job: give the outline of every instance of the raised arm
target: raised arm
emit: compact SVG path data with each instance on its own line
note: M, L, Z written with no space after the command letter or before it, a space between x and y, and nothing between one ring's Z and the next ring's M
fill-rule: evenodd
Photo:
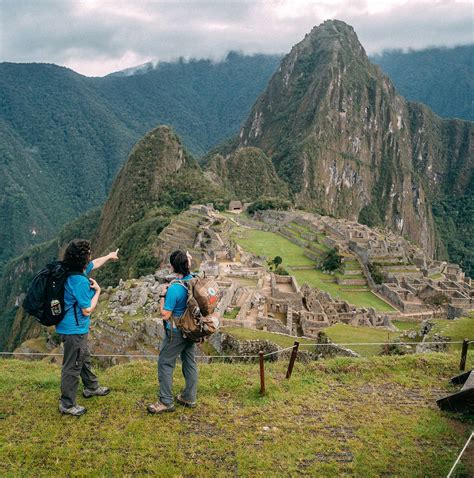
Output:
M107 261L112 260L117 260L119 259L118 255L119 249L115 249L117 250L113 252L111 252L105 256L100 257L92 260L93 266L93 270L99 268L107 262Z

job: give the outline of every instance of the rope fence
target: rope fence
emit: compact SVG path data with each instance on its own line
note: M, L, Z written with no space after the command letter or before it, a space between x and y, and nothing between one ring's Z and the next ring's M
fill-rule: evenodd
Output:
M429 341L423 342L363 342L341 343L304 343L298 342L300 348L303 347L343 347L366 346L408 345L413 346L422 344L424 345L461 344L465 344L466 341L441 341L437 342ZM91 357L98 358L112 358L116 357L133 358L158 358L160 354L91 354ZM33 352L0 352L0 356L29 356L52 357L62 357L63 353ZM260 354L256 355L196 355L195 358L200 358L215 359L220 358L233 359L237 358L244 359L256 359L260 358ZM263 354L263 357L268 357L295 349L295 345ZM474 341L467 341L468 344Z
M471 440L474 435L474 432L472 432L466 443L458 456L448 475L447 474L447 478L451 478L452 474L460 460L464 452L467 448L468 447Z
M421 344L428 345L457 344L462 344L461 353L461 358L459 368L463 372L465 369L469 344L474 343L474 340L465 339L462 341L442 341L436 342L432 341L418 342L364 342L342 343L300 343L297 339L292 346L265 353L261 350L257 356L256 354L250 355L199 355L194 357L197 359L206 359L211 361L215 359L259 359L260 377L260 394L262 397L265 393L265 375L264 364L265 358L291 351L286 376L286 380L291 377L293 369L298 353L300 347L339 347L348 346L352 347L361 346L373 346L408 345L412 346ZM146 358L159 359L159 354L91 354L91 357L98 358L131 358L144 359ZM58 357L64 356L60 353L23 352L0 352L0 357L7 356L13 357L16 356Z
M289 361L286 374L285 379L290 379L300 346L308 347L347 346L387 346L392 344L403 345L416 345L423 344L427 345L436 344L462 344L460 367L461 372L465 369L468 347L474 340L465 339L461 341L420 342L372 342L342 343L338 344L334 343L301 343L296 339L293 346L266 353L260 351L258 355L242 355L196 356L197 359L201 358L212 359L259 359L259 372L260 386L259 393L262 398L266 394L265 377L265 357L269 357L278 354L292 350ZM156 354L91 354L91 357L104 358L124 357L127 358L152 358L156 359L160 356ZM29 356L52 357L60 357L64 355L59 353L24 352L0 352L0 357L5 356ZM461 451L449 473L448 478L450 478L459 461L469 444L474 434L473 432Z

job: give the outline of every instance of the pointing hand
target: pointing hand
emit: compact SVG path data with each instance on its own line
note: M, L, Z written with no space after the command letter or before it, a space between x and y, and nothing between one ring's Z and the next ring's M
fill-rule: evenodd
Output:
M109 259L114 260L118 260L119 258L118 256L119 248L117 248L116 251L112 252L109 253Z

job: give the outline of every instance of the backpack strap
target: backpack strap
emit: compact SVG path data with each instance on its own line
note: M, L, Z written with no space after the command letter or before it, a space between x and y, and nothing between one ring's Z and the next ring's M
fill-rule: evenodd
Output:
M186 290L187 296L187 301L189 297L191 294L192 296L192 289L188 287L187 283L188 284L192 279L183 280L181 279L175 279L170 282L170 285L176 284L180 285ZM173 329L176 328L173 313L172 313L168 322L169 324L169 330L170 334L169 336L170 342L172 341L173 333ZM165 325L165 333L167 333L166 324ZM191 274L193 278L194 278L194 274Z
M79 322L77 314L77 312L76 308L77 302L75 302L72 307L73 307L74 313L76 324L79 328Z
M174 284L178 284L185 288L186 290L187 291L188 291L188 287L187 284L184 283L189 281L177 280L173 280L170 284L170 285Z

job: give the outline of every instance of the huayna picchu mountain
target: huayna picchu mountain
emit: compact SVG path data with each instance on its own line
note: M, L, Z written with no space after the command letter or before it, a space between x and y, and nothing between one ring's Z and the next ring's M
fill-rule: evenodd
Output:
M443 246L439 240L432 211L432 202L452 196L472 196L473 188L472 122L457 120L442 120L423 105L408 102L398 95L392 83L377 66L371 64L352 27L340 21L332 20L315 27L284 59L265 91L256 102L238 137L236 149L252 147L261 149L272 161L280 178L288 183L295 203L305 208L356 220L371 225L384 225L420 244L431 255ZM228 151L229 159L236 152Z

